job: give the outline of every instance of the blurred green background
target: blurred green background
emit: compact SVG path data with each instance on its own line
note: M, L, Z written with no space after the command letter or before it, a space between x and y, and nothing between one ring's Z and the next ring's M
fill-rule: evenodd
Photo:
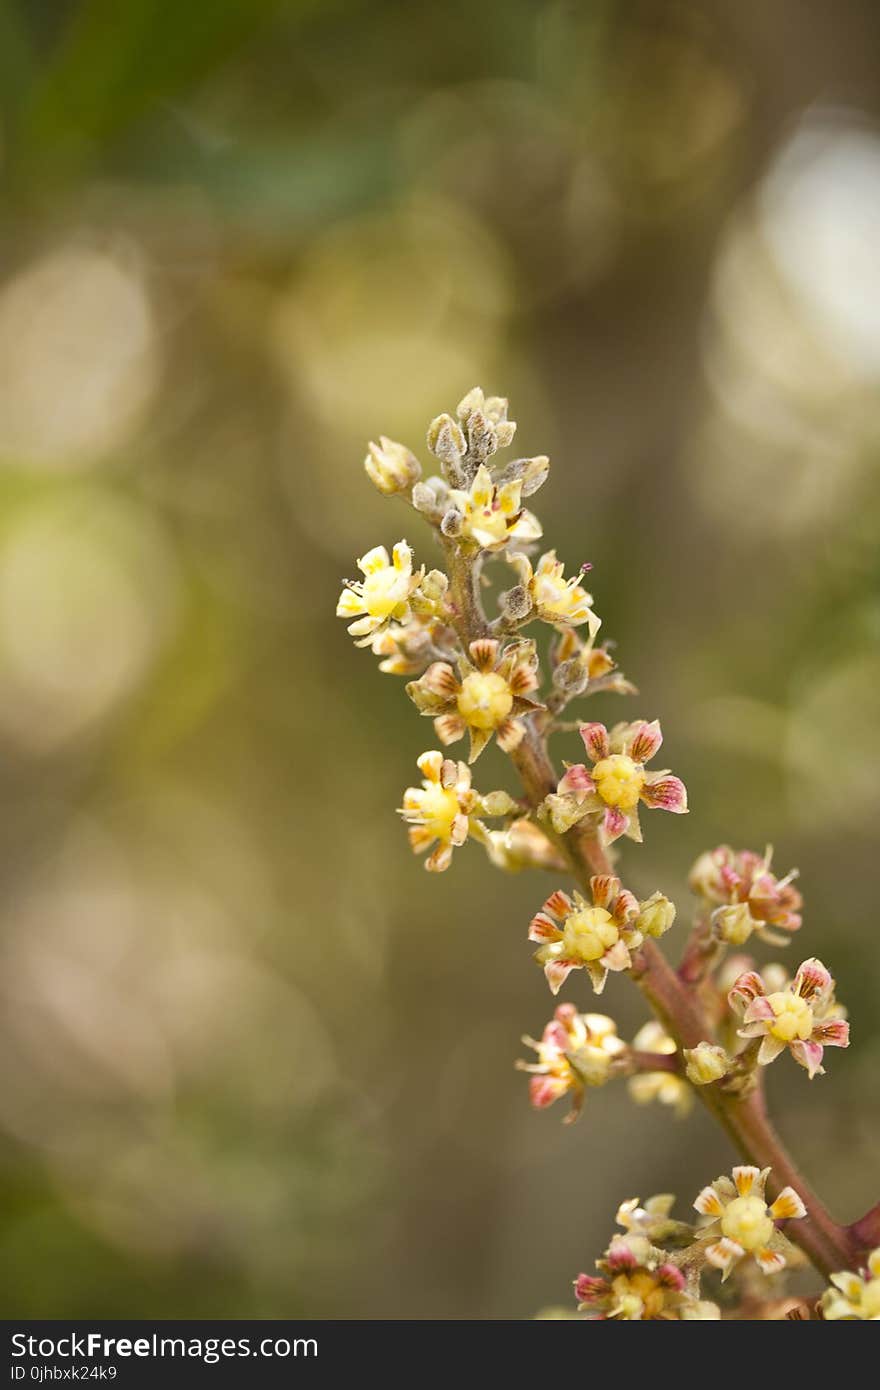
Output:
M393 810L433 732L333 616L340 581L366 547L407 537L430 563L429 537L417 519L375 494L361 472L365 441L382 431L421 450L426 422L476 383L510 397L522 453L549 452L554 466L535 508L568 566L590 559L596 607L640 698L594 700L592 718L661 717L671 766L689 783L690 817L647 817L645 848L624 850L626 882L678 898L677 952L687 927L686 870L703 847L776 845L778 870L801 866L806 923L787 960L816 953L834 968L855 1040L814 1084L784 1059L769 1077L782 1129L841 1218L853 1219L877 1197L880 948L877 939L880 448L880 10L871 0L671 3L298 3L294 0L3 0L0 4L0 497L0 698L3 1048L0 1261L5 1316L522 1316L570 1298L570 1279L605 1246L620 1199L676 1189L684 1206L732 1157L701 1113L682 1123L657 1106L634 1112L622 1084L595 1093L575 1130L530 1109L513 1061L551 1013L524 931L549 881L495 874L472 846L437 880L411 856ZM645 1016L626 981L612 980L603 1002L629 1037ZM494 747L478 764L480 786L511 784ZM588 985L576 976L567 994L589 1009Z

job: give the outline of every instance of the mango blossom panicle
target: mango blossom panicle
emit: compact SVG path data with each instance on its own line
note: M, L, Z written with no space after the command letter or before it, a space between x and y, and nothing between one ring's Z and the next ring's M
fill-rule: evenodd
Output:
M534 568L526 554L518 553L508 555L508 561L516 570L520 584L529 596L534 613L547 623L572 627L588 623L591 642L601 626L601 621L592 609L593 598L580 584L582 571L566 579L562 562L557 559L555 549L543 554Z
M603 1259L595 1262L601 1276L579 1275L574 1285L579 1308L592 1320L665 1320L718 1319L721 1315L716 1305L699 1300L689 1289L683 1272L643 1236L615 1236Z
M560 889L551 894L531 921L528 934L531 941L541 943L534 957L542 965L552 993L556 994L572 970L584 968L590 976L595 994L601 994L609 971L627 970L632 964L632 953L642 942L643 936L636 924L640 909L637 899L627 890L621 888L620 879L610 875L596 875L590 881L592 904L575 890L573 898Z
M830 1275L833 1287L824 1292L821 1302L822 1317L826 1320L880 1320L880 1246L869 1254L866 1266L860 1274L844 1271Z
M794 885L797 869L778 879L770 870L773 852L769 845L762 856L750 851L736 851L725 844L700 856L691 870L690 883L692 890L715 908L712 919L714 935L735 945L742 945L753 932L771 944L783 946L802 924L802 896Z
M743 1025L737 1032L746 1039L763 1038L757 1056L758 1065L768 1065L787 1047L796 1062L806 1069L810 1078L825 1073L822 1064L824 1047L831 1046L845 1048L849 1046L849 1025L843 1017L843 1010L834 997L834 979L819 959L811 958L801 963L793 980L785 987L768 992L764 979L755 971L748 971L738 978L727 996L731 1008L742 1014Z
M718 1236L703 1248L708 1263L721 1270L724 1281L740 1261L752 1257L760 1270L767 1275L778 1273L787 1265L790 1247L775 1225L776 1221L804 1218L807 1213L803 1201L792 1187L785 1187L770 1206L765 1202L765 1188L770 1169L761 1170L747 1164L732 1169L732 1180L724 1175L700 1191L693 1208L710 1220L700 1234L702 1239Z
M421 571L414 574L412 549L402 540L394 546L391 558L384 546L374 547L356 562L365 578L358 581L347 581L338 601L336 612L338 617L354 619L348 627L348 633L356 639L356 645L363 647L370 646L376 634L388 628L392 622L408 623L412 615L410 600L422 577Z
M440 751L428 751L419 756L417 765L424 776L421 788L406 788L400 813L408 826L410 843L415 853L421 854L437 843L424 865L429 871L442 872L450 865L454 848L463 844L470 836L483 843L489 834L478 816L498 816L512 814L518 809L515 802L505 792L495 792L482 796L472 788L470 771L465 763L446 759Z
M577 1119L583 1106L585 1088L601 1086L609 1079L614 1069L613 1064L627 1052L626 1044L618 1037L614 1021L606 1016L592 1013L580 1014L571 1003L559 1005L538 1042L526 1035L521 1040L538 1054L538 1063L516 1062L517 1069L531 1074L529 1089L531 1105L535 1108L545 1108L567 1093L571 1096L571 1108L564 1122L571 1123Z
M638 721L615 726L610 732L601 722L581 725L580 733L593 767L589 769L583 764L569 766L555 793L547 797L544 804L554 829L561 834L587 815L600 815L605 841L609 843L625 834L638 843L642 838L638 813L638 803L679 814L687 813L687 795L683 782L666 771L648 772L644 766L657 753L663 741L659 722Z
M491 552L499 550L511 540L526 542L540 539L542 528L536 517L522 507L522 480L518 479L496 484L486 464L480 464L468 490L450 489L448 500L451 510L459 518L457 533L460 538L471 543L480 549Z
M419 679L406 686L408 694L422 714L433 717L435 732L444 745L456 742L467 732L470 737L469 763L475 761L494 734L500 747L508 752L517 747L525 734L521 717L544 707L527 696L537 687L537 654L532 641L514 641L502 649L497 639L483 638L470 643L468 657L461 655L457 658L460 676L450 663L439 661L432 664Z

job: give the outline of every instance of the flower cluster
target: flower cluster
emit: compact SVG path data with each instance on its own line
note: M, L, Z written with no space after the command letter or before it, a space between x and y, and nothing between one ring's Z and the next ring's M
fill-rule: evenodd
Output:
M713 1184L702 1189L694 1203L694 1209L710 1220L700 1233L703 1240L710 1239L704 1246L705 1256L709 1263L722 1271L725 1280L739 1262L750 1257L765 1275L779 1273L788 1262L790 1246L776 1227L776 1221L801 1219L808 1214L801 1199L791 1186L783 1188L774 1202L768 1205L765 1199L765 1187L770 1170L747 1165L733 1168L732 1179L721 1176Z
M406 686L407 692L421 713L433 717L435 732L444 745L452 744L468 733L470 738L469 763L475 761L494 734L500 747L507 753L518 745L524 734L522 717L544 707L528 697L537 686L537 654L532 641L515 641L502 648L498 640L484 637L469 644L468 655L460 654L457 659L458 675L451 663L434 662L420 678Z
M560 1004L537 1042L527 1035L521 1040L538 1054L538 1063L517 1062L517 1069L531 1074L529 1089L531 1104L538 1109L547 1107L566 1094L570 1095L572 1103L565 1122L570 1124L577 1118L583 1105L585 1088L602 1086L609 1080L615 1067L626 1055L627 1045L618 1037L614 1020L600 1014L579 1014L572 1004Z
M753 933L773 945L786 945L790 935L801 927L802 896L793 885L798 873L795 869L780 880L770 871L773 849L768 847L763 856L750 851L735 852L727 845L702 854L691 869L690 882L693 891L712 908L712 930L717 939L736 946L743 945Z
M738 978L728 995L731 1008L742 1014L741 1038L762 1039L757 1055L758 1065L768 1065L787 1047L796 1062L806 1069L810 1078L823 1073L822 1061L824 1048L830 1046L846 1048L849 1044L849 1026L834 996L835 982L825 966L814 957L800 964L793 981L781 988L768 991L764 980L756 971L748 971Z
M428 427L427 444L440 475L424 477L421 463L406 446L384 436L369 445L363 468L381 495L408 502L432 528L447 572L416 565L408 543L373 547L357 562L360 578L345 581L337 608L357 646L371 649L383 672L409 678L405 691L445 747L469 738L468 763L432 749L418 759L422 785L405 789L401 811L413 850L434 873L448 869L455 849L471 838L498 869L569 871L578 887L553 891L529 923L528 936L554 996L574 970L585 970L597 995L611 973L631 972L658 1014L627 1045L612 1019L560 1002L538 1041L525 1037L537 1060L516 1064L528 1074L531 1105L540 1110L568 1096L570 1122L581 1112L587 1090L624 1076L634 1102L657 1101L684 1116L698 1093L735 1133L738 1116L760 1102L761 1069L787 1048L811 1078L821 1072L825 1046L848 1047L849 1029L829 972L817 959L804 960L793 977L777 964L757 970L749 955L725 960L726 949L757 939L784 945L803 924L795 871L776 877L770 848L763 855L723 845L700 856L689 877L701 905L677 972L653 944L673 927L677 910L660 891L641 901L613 873L620 838L641 842L640 807L687 813L687 791L678 776L649 767L664 742L658 720L606 724L562 719L571 701L601 692L632 694L636 689L618 670L583 580L588 564L568 573L552 548L539 554L540 521L525 505L549 476L546 455L497 462L516 437L506 399L475 389ZM791 1262L792 1249L779 1225L805 1216L804 1201L788 1186L768 1205L764 1191L770 1169L744 1165L702 1190L694 1204L703 1224L674 1221L669 1194L623 1203L617 1215L625 1234L615 1236L593 1274L576 1280L580 1311L585 1318L636 1320L718 1319L719 1309L699 1296L703 1269L775 1274ZM873 1253L864 1272L835 1274L821 1304L826 1319L880 1319L880 1252ZM473 787L470 767L493 739L520 773L525 796L517 802L505 790L482 794ZM548 750L549 736L578 729L587 760L566 766L558 781ZM549 681L542 694L540 643L521 634L528 624L546 625ZM495 617L485 607L501 559L516 581L498 594ZM807 1251L821 1227L818 1210L799 1236ZM757 1280L744 1279L743 1317Z
M688 1286L686 1276L678 1266L670 1261L642 1235L614 1237L604 1257L596 1262L600 1276L579 1275L574 1284L579 1310L594 1320L618 1319L627 1320L718 1320L720 1312L716 1305L700 1300Z
M593 816L601 826L606 842L610 843L624 835L637 842L642 840L638 810L639 803L678 814L688 812L685 784L667 772L648 772L645 766L659 750L663 740L659 722L638 722L616 725L610 732L601 722L582 725L579 730L592 766L589 770L583 763L569 766L556 791L545 798L545 810L555 831L562 834L587 816Z

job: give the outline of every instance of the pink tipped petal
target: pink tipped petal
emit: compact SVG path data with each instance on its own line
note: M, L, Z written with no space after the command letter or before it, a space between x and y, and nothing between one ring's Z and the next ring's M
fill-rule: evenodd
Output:
M764 985L760 975L754 971L748 971L739 976L730 990L728 996L728 1002L732 1008L742 1011L756 998L764 995L765 991Z
M636 1256L624 1237L614 1237L607 1253L607 1262L610 1269L616 1274L636 1268L638 1261Z
M755 1260L762 1272L768 1276L779 1273L786 1265L786 1256L780 1252L765 1248L755 1252Z
M561 939L562 934L556 924L549 916L539 912L534 916L529 925L528 939L534 942L543 943L553 942Z
M607 874L590 877L590 888L595 906L607 909L614 900L620 891L620 880L615 876Z
M529 1083L529 1096L531 1105L537 1109L543 1109L554 1103L567 1089L566 1083L561 1079L551 1076L533 1076Z
M647 779L641 793L641 799L651 808L661 809L676 814L683 814L688 812L687 793L684 783L676 776L663 776L654 781Z
M755 1022L772 1020L775 1016L769 1000L765 996L761 995L751 999L744 1012L743 1019L745 1023L750 1024Z
M831 974L818 959L812 958L805 961L799 966L794 983L795 990L801 997L809 1001L817 995L829 993L833 986L833 980Z
M663 740L659 721L639 723L632 738L628 751L631 758L638 763L644 764L652 759L660 749Z
M638 899L628 890L623 890L617 895L611 914L618 923L624 923L639 915L640 911L640 905Z
M790 1050L795 1061L807 1070L809 1078L813 1079L816 1074L825 1074L822 1066L823 1052L823 1046L817 1042L797 1040L790 1045Z
M612 843L625 833L629 825L629 818L618 808L608 806L604 813L603 828L607 843Z
M542 907L542 912L560 919L564 918L572 911L572 901L568 894L560 889L555 891L547 898Z
M555 996L559 991L573 969L577 968L580 962L569 960L551 960L545 964L544 971L551 993Z
M732 1177L739 1197L745 1197L750 1195L755 1185L760 1180L761 1170L752 1165L740 1165L733 1168Z
M717 1217L722 1216L724 1208L723 1204L715 1188L710 1185L702 1189L693 1204L695 1210L702 1215Z
M609 757L610 748L608 732L606 726L601 723L589 723L581 726L579 731L588 756L594 763Z
M607 970L617 972L628 969L632 963L630 952L624 941L618 940L601 958L601 963Z
M657 1276L660 1282L667 1287L677 1291L683 1291L686 1286L686 1280L684 1275L678 1267L670 1263L664 1263L657 1271Z
M581 1273L575 1282L575 1294L579 1302L590 1305L600 1300L609 1292L609 1284L605 1279Z
M847 1048L850 1042L849 1030L850 1026L848 1022L840 1019L832 1019L815 1025L813 1032L812 1040L825 1046L831 1046Z
M559 794L573 796L580 802L590 793L595 792L595 786L585 765L577 764L569 767L559 782L557 790Z
M804 1218L807 1214L806 1208L801 1198L792 1187L786 1186L779 1194L769 1209L770 1216L775 1220L783 1220Z

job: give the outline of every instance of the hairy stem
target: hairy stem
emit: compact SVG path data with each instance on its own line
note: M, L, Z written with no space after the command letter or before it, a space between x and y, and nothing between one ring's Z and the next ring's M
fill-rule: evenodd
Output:
M838 1270L859 1265L864 1250L880 1240L880 1206L849 1228L837 1223L802 1176L768 1118L761 1088L755 1088L747 1096L724 1090L721 1082L695 1088L704 1105L728 1134L741 1156L755 1166L771 1169L768 1187L771 1196L789 1184L798 1192L808 1210L807 1218L790 1222L786 1231L825 1277ZM651 1008L682 1051L712 1037L712 1030L696 990L671 966L655 942L648 939L636 954L631 973ZM454 544L446 543L454 626L464 645L491 632L481 601L479 565L470 557L462 556ZM542 735L527 718L524 739L510 754L529 802L534 809L557 787L557 775ZM564 835L553 836L580 886L588 892L591 875L613 873L613 861L594 827L582 821Z

